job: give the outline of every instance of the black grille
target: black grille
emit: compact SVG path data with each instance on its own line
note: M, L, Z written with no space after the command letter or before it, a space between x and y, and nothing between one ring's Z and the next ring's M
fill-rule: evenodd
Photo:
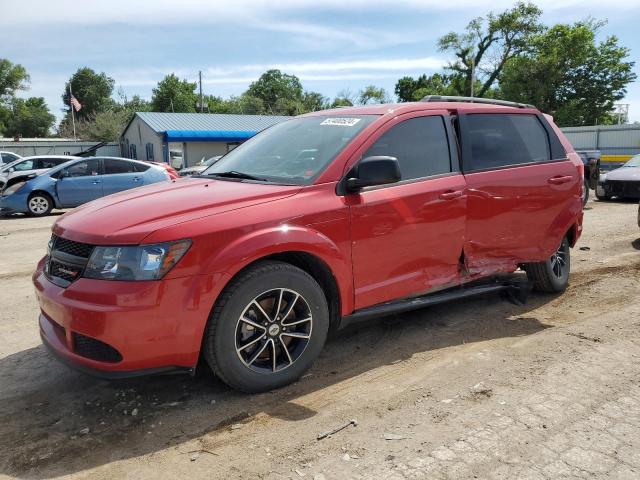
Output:
M103 342L83 335L75 332L73 333L74 345L74 350L76 354L93 360L112 363L118 362L122 360L122 355L114 348Z
M53 260L51 260L49 264L49 275L60 278L68 282L72 282L78 278L81 274L83 269L76 266L69 265Z
M82 274L94 247L88 244L72 241L52 234L51 243L51 251L48 263L45 269L45 273L50 280L57 285L65 288L82 276Z
M60 251L72 255L84 258L89 258L93 249L93 245L77 242L76 242L52 235L52 240L53 250Z

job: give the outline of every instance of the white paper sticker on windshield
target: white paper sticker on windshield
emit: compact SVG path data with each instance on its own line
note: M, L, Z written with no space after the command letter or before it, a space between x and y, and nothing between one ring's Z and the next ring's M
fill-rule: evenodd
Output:
M362 119L356 118L346 118L343 117L339 118L328 118L323 121L320 125L344 126L352 127L358 123Z

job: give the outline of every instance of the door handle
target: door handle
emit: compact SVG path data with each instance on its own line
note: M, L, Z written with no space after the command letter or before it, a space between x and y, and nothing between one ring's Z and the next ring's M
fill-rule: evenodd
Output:
M140 177L134 177L133 180L134 182L138 182L140 179Z
M464 193L461 191L446 191L448 192L441 193L439 196L440 199L446 200L450 200L461 197Z
M568 175L570 176L559 176L553 177L548 179L548 183L551 184L556 184L556 185L560 184L567 183L573 180L574 176Z
M100 180L94 180L92 183L95 185L100 184Z

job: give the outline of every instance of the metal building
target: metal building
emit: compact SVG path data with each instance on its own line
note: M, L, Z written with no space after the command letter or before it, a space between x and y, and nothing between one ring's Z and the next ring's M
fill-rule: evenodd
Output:
M589 126L577 127L569 127L561 128L576 150L601 150L601 164L603 169L610 169L619 166L630 158L635 155L640 154L640 124L624 125Z
M213 156L222 155L262 130L290 118L285 116L182 113L137 112L126 127L121 137L121 156L143 160L164 161L177 168L192 166Z

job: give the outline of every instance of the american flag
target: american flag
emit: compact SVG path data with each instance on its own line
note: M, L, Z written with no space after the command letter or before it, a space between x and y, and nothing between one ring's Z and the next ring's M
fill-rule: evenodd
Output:
M71 95L70 98L70 103L71 105L74 109L77 112L81 110L82 106L79 101L74 97L76 96Z

